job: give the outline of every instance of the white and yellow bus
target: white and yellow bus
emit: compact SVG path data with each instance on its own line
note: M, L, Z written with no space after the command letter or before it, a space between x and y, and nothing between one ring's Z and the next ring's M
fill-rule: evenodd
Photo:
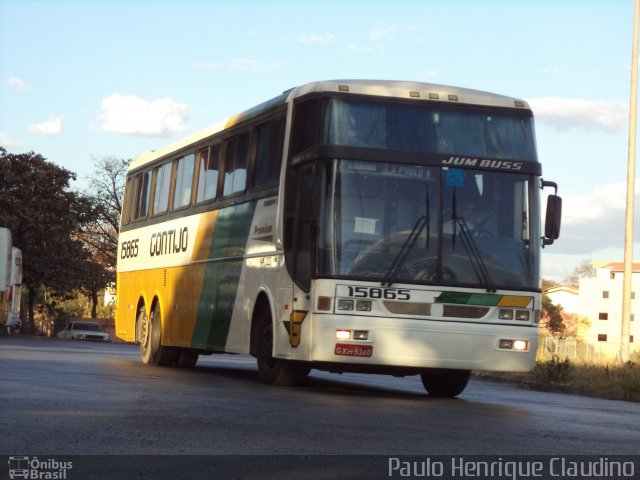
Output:
M119 338L139 343L143 363L193 367L201 354L224 353L251 354L257 358L259 378L265 383L287 385L296 383L312 369L418 375L431 395L456 396L465 388L471 370L526 371L534 365L541 305L539 280L540 248L558 238L561 201L555 194L549 195L544 236L541 231L540 188L556 184L543 181L536 153L532 111L523 100L467 89L413 82L347 80L315 82L300 86L224 122L160 150L145 153L131 164L127 177L118 251L116 330Z

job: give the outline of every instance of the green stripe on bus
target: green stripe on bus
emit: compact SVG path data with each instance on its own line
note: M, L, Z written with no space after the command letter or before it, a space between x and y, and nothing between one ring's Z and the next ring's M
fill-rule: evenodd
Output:
M460 304L473 305L493 306L497 305L503 295L456 292L443 292L436 298L436 303Z
M208 257L209 261L206 268L203 288L196 316L196 325L194 329L191 346L199 348L207 348L224 349L226 345L237 294L239 281L242 270L247 241L255 210L256 202L250 202L223 209L219 211Z

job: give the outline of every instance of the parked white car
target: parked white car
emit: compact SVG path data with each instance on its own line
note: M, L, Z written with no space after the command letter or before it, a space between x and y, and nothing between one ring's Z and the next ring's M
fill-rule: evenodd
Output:
M80 321L70 322L67 328L57 333L57 338L60 339L85 340L93 341L110 342L111 340L109 334L103 331L102 326L99 324L94 322Z

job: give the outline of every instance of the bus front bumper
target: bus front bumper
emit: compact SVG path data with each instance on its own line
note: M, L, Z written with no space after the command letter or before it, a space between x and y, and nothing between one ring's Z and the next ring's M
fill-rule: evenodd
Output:
M325 314L314 314L312 323L311 361L339 364L377 365L385 368L389 367L461 369L497 371L530 371L534 366L538 343L538 326L522 326L495 324L395 318L363 317Z

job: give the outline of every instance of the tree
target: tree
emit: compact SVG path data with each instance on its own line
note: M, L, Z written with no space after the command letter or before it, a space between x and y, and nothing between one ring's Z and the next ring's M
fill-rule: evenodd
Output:
M97 216L94 221L82 228L82 238L96 261L114 273L117 261L118 235L126 174L130 161L111 157L107 157L95 161L96 167L93 175L90 179L90 191L85 195L92 200L96 209Z
M565 328L563 316L563 310L562 306L553 304L547 295L543 294L542 300L541 321L541 326L546 329L554 336L563 337L565 332Z
M96 211L93 202L86 197L70 190L70 181L75 180L75 174L46 160L42 155L31 152L20 154L10 154L0 146L0 225L10 228L15 244L23 251L23 282L27 289L27 296L29 317L24 326L25 333L31 333L36 291L41 284L57 292L67 292L82 287L84 271L82 267L89 257L79 237L80 227L95 221Z
M97 315L98 299L99 292L116 280L116 270L119 227L123 193L126 174L130 161L111 157L107 157L96 161L96 169L90 180L90 191L85 194L93 203L96 215L93 221L83 226L81 230L81 238L91 258L83 266L84 280L80 291L91 300L92 306L91 315L94 319Z
M565 284L572 285L577 287L579 283L579 278L594 278L596 275L596 271L591 260L583 260L579 265L575 267L573 273L565 278Z
M98 297L100 292L113 280L114 274L102 264L90 259L83 262L81 267L83 276L84 277L79 289L82 294L89 298L91 302L91 318L97 318L97 310L99 301Z

